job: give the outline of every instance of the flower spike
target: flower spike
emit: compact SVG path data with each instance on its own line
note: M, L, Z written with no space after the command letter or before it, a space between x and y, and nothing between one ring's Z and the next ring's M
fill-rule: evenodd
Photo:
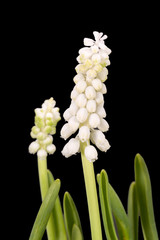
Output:
M55 152L56 148L54 144L52 143L53 139L52 135L54 135L56 131L56 126L58 122L60 119L59 108L55 107L56 103L54 99L50 98L49 100L45 100L43 104L42 103L42 108L36 108L35 111L35 126L32 127L31 133L31 137L35 139L37 139L29 145L29 152L34 155L37 151L37 155L39 159L45 159L47 156L47 154L52 154Z
M64 112L63 116L67 123L62 127L61 132L61 137L65 139L65 140L78 131L77 137L71 139L63 148L62 153L65 157L70 157L70 156L79 152L80 148L80 142L85 143L86 141L87 145L85 152L87 158L91 163L97 159L97 151L95 147L90 145L90 140L100 150L106 152L110 147L109 143L102 132L108 131L109 127L108 123L104 118L106 117L106 113L104 107L104 99L103 94L107 93L106 87L104 83L107 79L108 75L108 70L107 68L110 64L109 55L111 51L105 44L104 40L108 37L102 33L95 31L93 33L95 40L88 38L84 38L84 47L79 50L79 55L77 58L78 64L75 69L77 73L73 80L75 85L71 93L71 103L68 109Z

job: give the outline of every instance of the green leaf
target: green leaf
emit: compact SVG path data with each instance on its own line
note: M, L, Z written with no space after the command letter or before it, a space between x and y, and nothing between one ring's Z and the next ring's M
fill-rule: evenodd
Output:
M72 198L68 192L67 191L64 195L63 204L64 212L64 216L66 228L69 240L72 240L72 229L74 224L76 224L80 230L82 234L82 229L79 216L77 209L74 202Z
M128 216L130 223L132 236L133 238L133 240L138 240L138 223L139 219L138 208L138 203L136 191L136 186L135 182L132 182L129 189L128 198Z
M60 201L59 196L58 196L55 202L55 204L51 214L52 214L53 224L53 229L55 230L53 230L55 234L56 240L67 240L67 236L65 228L64 220L62 210ZM47 170L49 186L54 182L54 178L52 174L49 170Z
M79 228L76 224L74 224L72 230L72 240L83 240L83 237L81 232Z
M99 192L101 207L102 216L103 220L104 227L107 240L118 240L115 229L112 213L110 201L109 195L109 191L108 178L107 174L105 170L102 170L100 174L97 175L97 179L99 184Z
M136 189L139 206L141 223L144 237L145 240L158 240L158 235L156 227L155 219L154 214L152 196L152 192L150 178L148 170L143 158L142 158L140 154L137 154L135 158L135 173Z
M113 215L116 223L118 234L120 240L131 240L132 238L130 226L128 217L122 204L120 199L119 198L117 194L110 184L109 185L109 194L111 206Z
M50 187L42 203L38 213L34 224L30 235L29 240L41 240L46 228L47 223L49 219L50 215L55 203L57 197L59 192L60 186L60 180L58 179L54 181L54 182Z

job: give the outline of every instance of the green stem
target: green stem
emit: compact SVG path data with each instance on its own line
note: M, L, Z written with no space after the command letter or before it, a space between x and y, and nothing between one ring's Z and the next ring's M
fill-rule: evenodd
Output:
M44 199L47 192L49 188L48 178L47 171L47 159L42 159L44 160L38 159L38 164L39 178L41 194L42 202L43 200ZM56 240L55 237L55 235L53 229L53 217L51 214L51 217L50 217L46 228L47 232L48 240Z
M93 163L89 162L86 158L84 152L85 148L87 145L87 143L81 143L81 153L82 163L84 175L86 190L88 205L90 220L91 232L92 236L92 240L102 240L102 235L100 218L98 202L96 186L94 170L93 165Z

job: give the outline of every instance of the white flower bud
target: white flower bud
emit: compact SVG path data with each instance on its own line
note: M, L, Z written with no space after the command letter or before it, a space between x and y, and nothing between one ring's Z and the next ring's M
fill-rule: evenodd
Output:
M103 82L107 80L108 70L107 68L103 68L103 70L102 71L98 73L98 78Z
M37 153L38 159L41 160L45 160L47 156L47 153L44 149L40 149Z
M93 69L98 73L100 73L103 69L102 65L100 64L98 64L94 66Z
M88 112L91 113L95 112L96 110L96 101L94 100L88 100L87 103L86 107Z
M76 85L76 90L80 93L84 92L87 86L87 85L86 81L82 80L80 81L78 81Z
M82 93L80 94L79 94L75 101L77 106L80 108L85 107L87 102L87 100L84 94Z
M85 80L84 75L80 73L79 73L73 78L75 79L73 79L75 83L78 83L78 81Z
M103 103L105 102L103 102L97 106L96 112L101 118L105 118L106 116L106 112L103 106Z
M91 139L92 143L97 144L95 145L100 144L105 140L105 135L99 130L92 130L91 133L90 137L91 135Z
M99 52L100 56L105 59L108 59L109 57L107 51L100 49Z
M104 119L102 119L101 118L100 123L98 127L98 128L100 131L105 132L109 130L109 126L108 122Z
M73 115L75 115L77 113L78 107L75 102L75 101L72 100L71 104L69 108L70 113Z
M54 107L56 103L56 101L52 98L49 99L44 101L44 103L42 105L42 110L43 108L46 112L47 108L49 110L53 108L54 108Z
M90 84L91 84L93 79L91 79L87 77L86 78L86 82Z
M105 84L103 82L102 84L101 93L104 94L108 93L107 92L107 89Z
M54 121L59 121L61 119L59 111L59 109L60 108L56 107L52 109L53 117Z
M43 139L43 144L46 145L48 145L52 143L53 141L53 137L50 135L48 135L45 139L44 141Z
M104 102L104 98L102 93L101 92L97 92L96 94L96 98L95 99L97 103L98 104L102 104L100 103Z
M89 160L91 162L93 162L98 159L98 155L97 151L95 147L91 145L90 145L86 147L85 150L85 155L88 161Z
M78 135L81 142L86 142L90 137L90 129L86 126L82 126L79 130L79 131Z
M87 99L94 99L96 96L96 92L94 88L92 87L94 86L88 86L85 91L85 96L86 94Z
M85 73L86 71L87 70L85 65L83 64L78 64L75 69L78 74L81 73Z
M93 69L89 69L86 73L86 74L88 78L93 79L97 76L97 72Z
M99 64L101 61L101 56L99 54L96 54L92 55L92 62L95 64Z
M68 123L71 130L75 132L75 130L76 132L79 126L79 123L76 117L74 116L73 116L69 119Z
M34 142L32 142L29 146L29 153L34 154L37 152L40 146L39 145L35 140Z
M53 114L51 112L47 112L46 115L46 119L49 120L53 120Z
M110 148L110 145L107 139L103 139L105 140L100 144L95 145L102 151L105 152Z
M51 145L48 145L46 149L49 154L53 154L56 150L56 148L54 144L49 144Z
M91 58L89 57L93 54L92 53L91 49L87 47L84 47L79 50L79 54L83 56L82 57L86 59L87 58Z
M93 78L92 85L95 89L96 91L100 91L102 87L102 83L100 79L94 79Z
M73 131L70 127L68 123L64 124L64 125L61 130L61 137L66 140L66 139L72 135L73 133Z
M40 108L36 108L35 111L36 116L40 118L41 119L43 119L45 115L44 111L42 111L44 110Z
M75 100L76 98L79 94L79 93L76 89L76 88L75 86L71 93L71 99Z
M86 121L88 116L88 112L86 108L80 108L77 113L76 116L77 120L81 123L82 123Z
M99 130L93 130L91 133L91 141L102 151L106 152L110 147L108 140L106 139L104 134Z
M89 124L91 128L97 128L100 123L100 119L98 115L99 114L93 113L92 113L89 118Z
M46 138L47 134L42 132L39 132L37 135L37 139L40 140L44 140Z
M71 156L72 155L77 154L75 153L79 152L80 147L80 143L78 139L74 138L70 139L69 141L64 147L62 151L62 154L67 158Z
M68 109L67 108L63 114L64 119L67 121L71 118L72 115L69 108Z
M110 60L106 60L106 66L109 66L111 64Z
M97 53L99 50L98 46L94 45L90 47L92 48L91 49L93 53Z

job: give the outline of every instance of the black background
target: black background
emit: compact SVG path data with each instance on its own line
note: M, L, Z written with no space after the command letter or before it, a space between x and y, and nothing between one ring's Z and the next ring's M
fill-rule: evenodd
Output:
M108 68L110 74L106 83L108 92L105 96L105 107L107 114L106 119L110 125L110 129L106 136L112 146L106 154L99 151L99 159L94 164L96 174L104 168L108 174L110 182L115 189L126 209L129 184L134 180L134 156L139 152L144 158L150 173L153 191L153 198L157 227L160 222L159 205L160 200L159 191L159 106L159 56L160 52L157 7L149 2L141 5L134 3L127 4L123 3L111 6L106 2L105 4L96 2L87 9L85 3L77 2L77 6L64 5L56 7L39 5L35 6L29 6L22 29L24 33L22 39L23 71L22 80L19 88L23 98L24 108L24 156L21 166L25 181L25 189L24 198L25 204L24 239L28 239L35 218L41 203L36 156L28 154L28 147L32 140L30 136L30 130L34 123L34 109L41 106L45 99L52 97L56 100L56 104L60 109L62 119L57 126L57 133L54 137L54 143L57 148L56 154L48 157L48 167L52 172L55 178L61 178L60 198L62 203L64 191L69 191L75 202L79 212L85 239L91 239L85 189L80 154L66 159L60 153L66 141L60 138L60 130L64 124L63 113L70 105L70 93L74 86L73 78L76 74L75 69L77 62L78 51L83 45L83 37L93 38L93 31L98 31L108 35L106 44L112 51L110 58L111 64Z

